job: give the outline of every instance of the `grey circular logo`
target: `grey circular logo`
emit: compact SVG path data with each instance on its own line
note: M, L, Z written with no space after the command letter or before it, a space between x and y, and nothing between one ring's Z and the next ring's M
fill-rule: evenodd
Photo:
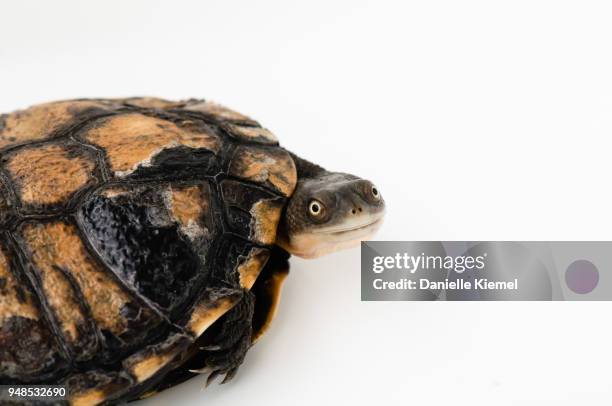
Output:
M568 287L574 292L580 294L587 294L594 290L599 281L599 272L596 266L591 262L587 260L577 260L569 265L565 273L565 280Z

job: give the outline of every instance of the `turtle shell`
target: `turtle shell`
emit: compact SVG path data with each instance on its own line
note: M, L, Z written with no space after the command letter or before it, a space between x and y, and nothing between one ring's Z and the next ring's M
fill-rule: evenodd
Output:
M0 117L0 383L62 383L68 385L72 404L96 404L130 397L174 367L176 359L252 287L269 256L281 213L297 182L294 162L270 132L248 117L211 102L196 100L177 102L151 98L71 100L40 105Z

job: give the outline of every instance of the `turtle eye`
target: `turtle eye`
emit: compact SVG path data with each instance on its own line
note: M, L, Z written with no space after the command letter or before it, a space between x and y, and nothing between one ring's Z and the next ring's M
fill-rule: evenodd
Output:
M309 212L311 216L315 217L319 217L323 214L324 210L324 207L322 203L316 200L311 200L309 204Z
M377 186L372 185L370 191L371 194L375 201L376 200L380 200L381 196L379 190L375 187Z

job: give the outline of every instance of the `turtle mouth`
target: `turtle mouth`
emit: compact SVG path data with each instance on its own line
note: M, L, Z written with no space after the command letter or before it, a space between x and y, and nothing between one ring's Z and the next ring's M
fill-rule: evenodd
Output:
M341 236L351 234L358 234L362 231L368 231L373 228L376 228L382 224L383 219L382 218L375 220L359 226L349 227L337 230L323 230L316 232L320 234L325 234L335 236Z
M366 218L362 217L358 219L348 219L339 224L295 235L292 238L291 252L296 255L305 258L315 258L329 253L356 246L362 241L370 239L375 233L383 222L384 211L374 214L369 214Z
M313 233L318 234L324 234L328 236L338 237L349 236L364 234L369 234L374 230L379 228L383 221L384 213L378 213L375 215L371 215L364 221L348 221L342 224L334 226L322 228L318 230L313 230Z

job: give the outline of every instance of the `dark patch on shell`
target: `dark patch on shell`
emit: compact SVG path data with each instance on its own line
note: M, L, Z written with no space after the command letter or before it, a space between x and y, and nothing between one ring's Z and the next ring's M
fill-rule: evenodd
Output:
M179 178L186 179L201 179L221 172L221 166L219 162L211 151L206 149L194 149L180 146L182 147L169 148L162 151L153 158L150 166L139 167L135 172L129 175L129 179L157 179L159 180Z
M142 294L163 308L171 310L183 304L187 298L188 288L201 267L198 257L189 244L181 238L178 227L174 224L167 225L156 223L161 203L146 205L139 199L118 202L102 196L95 196L81 208L80 213L85 232L95 250L101 255L103 260L118 276L136 289Z

